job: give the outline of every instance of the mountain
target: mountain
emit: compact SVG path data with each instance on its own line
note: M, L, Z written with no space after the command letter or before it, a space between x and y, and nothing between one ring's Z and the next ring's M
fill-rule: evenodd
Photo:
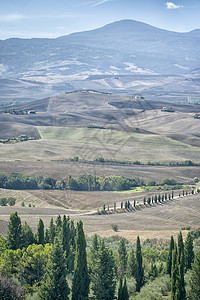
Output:
M5 78L11 80L16 80L15 84L8 84L7 88L3 87L4 92L2 97L8 98L8 92L10 87L19 99L19 92L23 90L23 98L34 98L34 90L36 95L50 95L63 91L70 91L79 88L91 88L109 91L129 91L139 93L146 89L140 78L138 87L135 89L132 83L136 76L152 76L153 86L157 86L163 80L163 76L181 76L187 74L194 76L200 75L200 30L197 29L187 33L178 33L157 28L141 22L130 20L122 20L105 26L101 28L89 31L76 33L54 39L20 39L14 38L2 41L0 41L0 85ZM155 80L154 76L160 76L159 81ZM169 85L169 80L164 83ZM12 98L12 92L9 97ZM192 86L191 90L195 90Z

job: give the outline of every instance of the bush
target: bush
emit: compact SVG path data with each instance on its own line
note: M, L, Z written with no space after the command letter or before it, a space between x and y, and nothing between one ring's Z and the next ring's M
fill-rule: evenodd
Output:
M169 275L165 275L157 278L153 281L144 285L141 289L140 293L135 297L135 300L141 300L145 299L152 300L162 300L163 298L163 296L165 296L170 292L171 288L170 278Z
M8 199L8 203L10 206L14 206L16 202L16 199L12 197L9 197Z
M24 291L21 287L16 286L12 281L4 277L0 277L0 299L3 300L18 300L23 299Z
M7 202L7 198L3 197L1 198L0 199L0 206L7 206L8 200Z
M120 227L116 224L112 224L111 226L114 231L117 232L119 228Z

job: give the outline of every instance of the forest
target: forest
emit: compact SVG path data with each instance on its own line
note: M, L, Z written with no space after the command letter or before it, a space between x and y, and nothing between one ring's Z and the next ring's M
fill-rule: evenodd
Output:
M58 215L56 219L51 218L49 226L45 229L43 220L39 219L37 230L35 234L27 223L22 224L21 219L16 212L10 215L6 237L0 237L0 299L26 299L30 300L41 299L70 299L74 300L81 299L101 300L152 299L187 299L200 299L200 229L189 231L184 242L181 230L176 238L171 236L170 243L161 243L154 239L149 239L141 243L139 235L135 243L131 243L123 238L116 236L103 239L96 235L90 238L85 235L82 220L75 225L74 221L68 217Z

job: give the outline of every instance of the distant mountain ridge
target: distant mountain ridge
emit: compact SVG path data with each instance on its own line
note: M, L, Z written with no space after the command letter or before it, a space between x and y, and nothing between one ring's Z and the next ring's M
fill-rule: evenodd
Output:
M200 31L199 29L186 33L179 33L157 28L144 23L132 20L121 20L91 31L79 32L53 39L18 39L16 38L0 41L0 80L5 78L19 80L28 88L35 85L48 91L53 89L65 91L81 88L97 89L111 91L116 89L121 90L126 90L132 88L132 83L129 83L121 77L119 82L119 76L166 76L187 75L198 76L200 73ZM105 79L109 76L115 76L110 80ZM91 83L91 79L96 80L95 84Z

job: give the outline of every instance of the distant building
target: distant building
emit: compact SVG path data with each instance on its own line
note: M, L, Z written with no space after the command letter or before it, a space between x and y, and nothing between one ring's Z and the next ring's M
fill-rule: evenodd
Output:
M171 107L163 107L161 110L161 111L166 112L174 112L175 110Z

